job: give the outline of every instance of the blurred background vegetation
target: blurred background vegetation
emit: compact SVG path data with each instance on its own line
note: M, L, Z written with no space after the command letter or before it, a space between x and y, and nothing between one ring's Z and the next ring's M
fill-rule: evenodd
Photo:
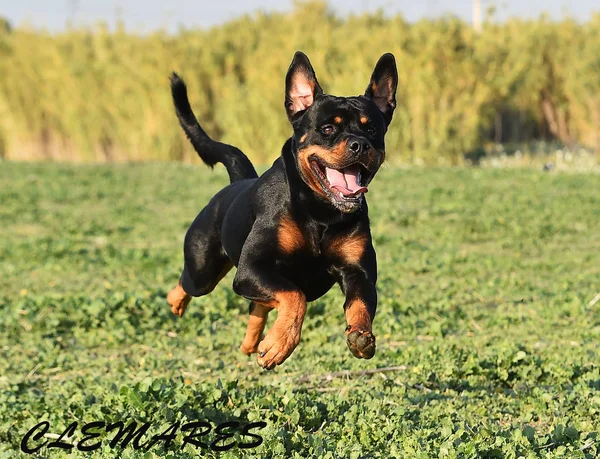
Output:
M58 34L29 28L12 28L6 21L0 22L0 157L15 159L52 159L82 161L189 160L196 156L178 126L171 103L168 76L174 69L186 79L193 108L208 132L216 138L242 148L257 164L274 160L291 131L283 107L284 76L295 50L300 49L309 54L324 91L339 95L357 95L365 89L378 55L391 50L396 56L400 75L398 106L386 141L390 160L420 164L460 164L466 159L477 161L490 145L530 144L541 141L598 152L600 148L600 12L584 23L569 19L554 22L544 16L534 20L512 19L502 23L487 20L478 34L468 22L452 17L408 23L400 16L387 17L380 13L339 18L320 2L298 3L292 13L262 13L243 17L209 29L180 30L176 35L163 31L142 35L126 32L121 23L114 31L101 24L94 28L72 28Z

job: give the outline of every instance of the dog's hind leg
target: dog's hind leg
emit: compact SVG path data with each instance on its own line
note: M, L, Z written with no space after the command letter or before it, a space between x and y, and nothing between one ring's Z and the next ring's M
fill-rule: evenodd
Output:
M218 283L232 268L233 264L222 248L219 235L215 230L219 223L217 216L213 209L206 207L198 216L192 224L186 234L184 245L184 267L178 285L169 292L167 299L173 313L181 317L185 311L192 297L199 297L212 292Z
M183 271L179 283L168 293L167 300L173 313L181 317L185 311L192 297L204 296L213 291L218 283L231 269L233 265L227 256L211 262L210 266L204 266L204 269L190 273L187 264Z

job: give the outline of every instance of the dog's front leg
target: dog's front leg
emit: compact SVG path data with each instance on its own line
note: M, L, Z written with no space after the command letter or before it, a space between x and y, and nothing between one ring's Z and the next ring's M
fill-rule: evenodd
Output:
M373 321L375 316L377 303L377 294L374 281L370 279L366 272L358 268L344 271L342 275L341 285L346 297L344 308L347 325L346 330L347 344L351 352L355 357L369 359L373 357L376 348L375 339L372 329Z
M354 357L369 359L373 357L376 348L375 339L372 328L377 306L377 293L376 289L377 273L377 265L376 256L369 233L364 232L349 236L342 236L331 245L329 252L334 258L332 273L336 278L346 298L344 308L347 325L346 330L347 344Z
M263 331L269 309L277 309L278 313L276 320L264 339L257 346L258 355L257 360L260 366L266 369L271 369L285 361L292 353L300 341L302 325L306 311L306 299L304 293L297 288L274 269L270 269L263 264L252 262L245 263L241 262L234 280L233 288L236 293L253 301L257 306L258 312L251 315L246 336L242 345L242 352L253 349L260 334L257 330Z

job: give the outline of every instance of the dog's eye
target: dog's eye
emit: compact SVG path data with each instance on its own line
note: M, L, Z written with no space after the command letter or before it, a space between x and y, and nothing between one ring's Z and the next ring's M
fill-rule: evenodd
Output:
M377 133L377 130L372 126L368 126L366 130L368 135L372 137Z
M320 128L321 132L325 135L332 135L335 131L335 127L332 125L325 125Z

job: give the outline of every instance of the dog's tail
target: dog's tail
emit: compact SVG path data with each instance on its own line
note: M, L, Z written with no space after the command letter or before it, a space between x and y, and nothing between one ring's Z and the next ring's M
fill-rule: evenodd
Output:
M188 99L186 86L183 80L174 72L171 76L171 90L178 120L186 135L191 142L194 148L204 163L213 168L216 163L222 163L226 168L230 178L230 182L258 177L254 167L246 155L240 150L233 146L212 140L200 126L192 110Z

